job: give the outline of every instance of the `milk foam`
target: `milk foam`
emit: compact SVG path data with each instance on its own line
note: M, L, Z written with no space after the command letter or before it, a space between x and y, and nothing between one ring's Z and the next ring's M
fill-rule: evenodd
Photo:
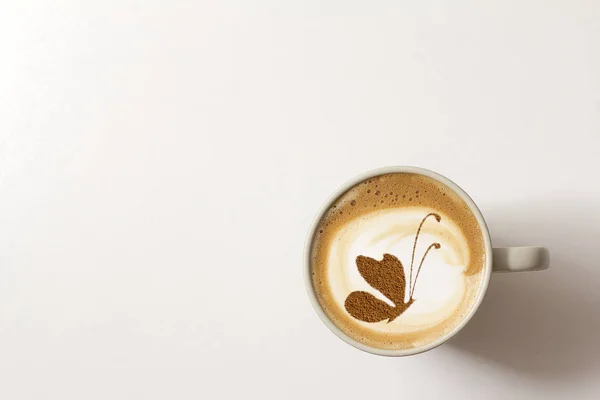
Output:
M311 252L311 272L314 291L321 308L330 320L349 337L366 345L382 349L404 349L417 348L433 342L449 333L471 313L480 295L486 269L486 249L483 232L472 210L460 195L443 183L427 176L411 173L391 173L372 177L356 184L337 198L323 215L314 233ZM440 249L432 247L427 254L417 281L413 301L408 308L402 304L402 313L390 322L385 318L380 322L370 323L352 315L346 306L346 300L353 291L364 291L391 305L391 301L367 283L357 270L356 257L360 255L382 261L384 254L391 254L401 261L409 285L412 248L419 224L429 212L441 215L440 223L432 216L426 219L419 235L413 270L413 281L425 250L433 243L440 243ZM406 286L405 296L408 301L409 290Z
M412 272L413 294L415 301L403 314L391 322L369 323L357 320L354 321L369 331L383 333L407 333L420 331L441 323L452 315L461 304L467 292L466 278L463 273L469 264L468 241L450 217L438 212L441 217L440 223L431 217L423 225L418 239ZM327 274L333 302L343 309L346 298L353 291L366 291L393 306L392 302L368 284L360 274L356 265L356 257L360 255L381 260L386 253L394 255L403 263L406 280L405 301L410 298L410 268L412 251L417 229L423 217L433 210L421 207L402 207L385 209L364 214L342 226L331 240ZM415 278L420 261L428 246L435 242L441 245L441 249L432 249L426 257L415 285Z

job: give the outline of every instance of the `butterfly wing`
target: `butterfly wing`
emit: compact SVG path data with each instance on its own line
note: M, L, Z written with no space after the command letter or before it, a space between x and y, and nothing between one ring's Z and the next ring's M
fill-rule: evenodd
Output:
M349 314L355 318L362 321L372 323L379 322L396 316L395 308L380 300L368 292L360 291L354 291L346 298L345 307Z
M361 275L370 286L379 291L396 305L403 305L404 301L406 281L403 266L399 259L390 254L384 254L383 259L379 261L369 257L361 256L357 256L356 263L359 271Z

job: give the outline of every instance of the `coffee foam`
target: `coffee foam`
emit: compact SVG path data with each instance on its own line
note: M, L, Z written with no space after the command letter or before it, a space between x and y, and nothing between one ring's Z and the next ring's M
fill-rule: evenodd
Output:
M424 346L451 331L470 310L481 289L485 254L483 236L477 220L463 199L444 184L422 175L403 173L395 173L375 177L356 185L335 201L320 222L313 241L312 256L313 285L319 302L327 315L341 330L359 342L382 349L404 349ZM407 283L405 302L410 295L408 287L412 249L417 228L424 216L431 212L437 213L442 217L439 223L432 218L424 223L417 244L412 279L414 283L417 266L427 247L432 243L440 243L441 249L430 251L422 267L414 292L415 302L405 312L392 322L367 323L354 318L344 309L344 300L353 291L365 291L392 306L391 301L369 285L359 273L356 264L356 256L361 255L381 260L385 253L395 255L403 264Z

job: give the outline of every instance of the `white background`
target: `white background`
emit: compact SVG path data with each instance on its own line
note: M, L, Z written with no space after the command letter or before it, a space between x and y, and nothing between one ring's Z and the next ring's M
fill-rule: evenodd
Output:
M459 399L597 399L600 393L600 51L600 4L595 1L316 1L229 1L1 2L0 18L0 399L218 399L222 398ZM453 341L427 354L405 359L381 358L357 351L333 336L317 318L305 294L301 271L304 239L314 213L335 188L359 172L386 165L416 165L436 170L460 184L478 203L488 221L496 245L539 244L551 248L551 271L494 277L485 301L475 318Z

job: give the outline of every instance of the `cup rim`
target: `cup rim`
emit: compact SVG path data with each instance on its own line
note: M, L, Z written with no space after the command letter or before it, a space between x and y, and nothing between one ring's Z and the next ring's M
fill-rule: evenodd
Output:
M304 282L309 299L316 313L329 330L342 340L356 348L372 354L384 356L406 356L420 354L435 348L445 343L458 333L471 319L478 309L487 291L492 271L492 249L490 233L482 213L468 194L458 185L443 175L428 169L412 166L387 166L364 172L350 179L333 192L321 207L314 218L308 233L304 248L303 268ZM445 184L458 194L466 203L475 216L483 234L486 256L484 278L482 285L472 308L462 321L451 331L427 345L412 349L401 349L395 350L381 349L363 344L350 337L334 324L325 313L317 299L312 283L311 272L311 256L313 240L317 226L330 206L344 193L357 184L367 179L389 173L413 173L426 176Z

